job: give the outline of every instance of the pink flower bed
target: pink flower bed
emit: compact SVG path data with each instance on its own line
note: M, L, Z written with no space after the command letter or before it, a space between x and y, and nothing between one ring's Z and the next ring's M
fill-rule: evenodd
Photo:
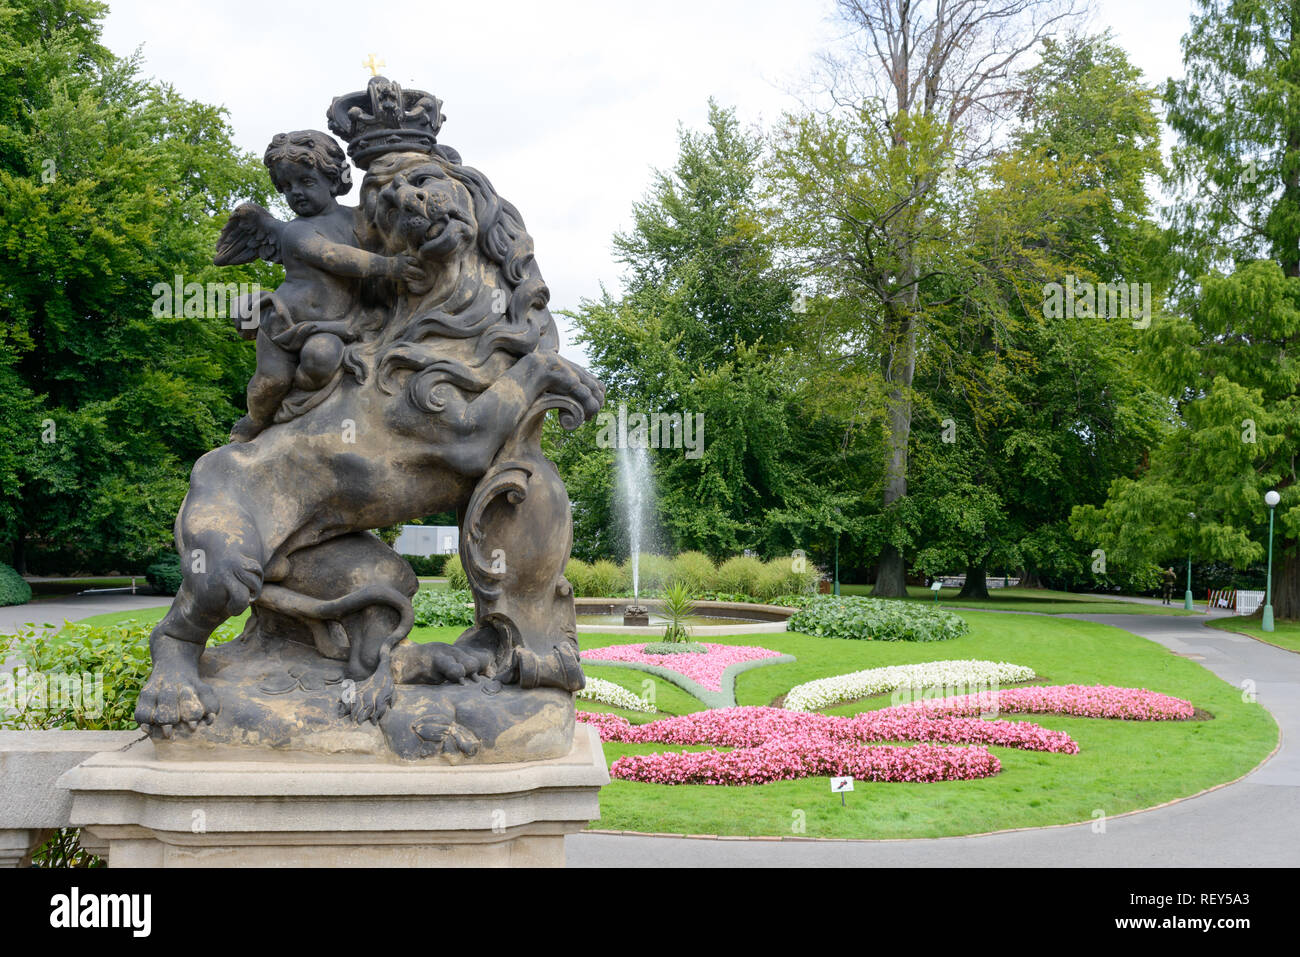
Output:
M1187 720L1193 716L1194 708L1189 701L1146 690L1108 686L1067 685L1063 686L1009 688L987 693L913 702L882 710L922 711L934 717L970 716L993 710L1009 713L1053 713L1084 717L1133 720Z
M742 707L708 710L634 726L617 714L578 712L578 719L596 727L603 741L724 746L732 751L675 752L621 757L610 766L610 775L627 780L667 784L755 784L814 776L849 776L870 781L935 781L983 778L1000 772L1000 762L984 747L988 745L1065 754L1078 753L1078 745L1067 734L1030 723L978 719L993 704L989 695L971 695L933 701L916 702L845 717L764 707ZM1191 703L1149 691L1110 687L1060 686L1007 689L996 693L1000 710L1148 720L1182 720L1192 716ZM876 745L884 741L925 741L913 746ZM966 745L945 748L938 743Z
M644 653L645 643L611 646L583 651L580 656L583 660L646 664L660 667L680 674L708 690L721 692L721 679L724 670L734 664L781 656L780 652L755 646L739 646L704 643L707 653L648 654Z

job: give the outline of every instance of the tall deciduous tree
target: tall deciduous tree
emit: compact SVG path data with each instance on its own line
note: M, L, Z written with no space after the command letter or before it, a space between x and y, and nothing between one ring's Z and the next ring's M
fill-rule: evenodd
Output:
M626 267L624 295L585 302L574 317L594 371L608 384L607 413L626 403L628 415L656 413L703 418L703 445L696 449L660 449L651 453L658 486L657 523L664 533L663 547L696 548L721 557L750 547L771 554L795 546L810 551L832 545L825 522L827 497L840 487L853 487L859 468L871 472L855 444L842 448L838 424L806 402L809 386L786 356L789 345L803 340L802 317L795 309L791 279L763 217L760 181L762 138L740 128L733 112L710 103L708 126L702 131L682 130L678 161L670 171L656 173L650 193L634 209L634 228L615 239L615 249ZM601 425L595 421L568 436L552 435L553 450L574 501L575 548L581 557L614 556L621 552L612 483L614 450L597 446Z
M223 441L237 412L253 356L224 317L208 314L208 306L157 316L155 286L233 278L273 280L273 269L245 269L241 277L220 274L211 264L211 251L225 212L244 197L269 202L267 179L255 157L236 150L221 110L185 99L169 87L141 80L135 60L117 60L98 43L102 4L66 0L21 0L0 5L0 230L0 387L7 442L20 456L0 455L0 537L21 566L26 552L60 553L60 561L84 567L137 566L167 545L193 458Z
M848 327L869 332L868 342L857 341L849 350L874 354L883 379L888 453L881 501L887 513L907 495L909 441L914 404L912 387L922 338L937 306L951 293L933 280L944 272L944 237L954 226L943 218L942 170L972 164L984 156L996 130L995 118L1014 100L1013 72L1022 59L1075 14L1070 0L839 0L838 9L850 31L848 55L830 61L831 88L841 109L839 119L799 118L790 122L780 163L787 207L802 220L802 242L815 251L813 272L831 287L822 289L858 306L837 311ZM904 555L897 529L884 535L874 593L894 597L906 595Z
M1171 427L1165 441L1151 455L1150 468L1136 480L1115 482L1104 510L1080 509L1075 520L1083 534L1096 534L1117 555L1134 561L1176 557L1185 553L1228 561L1240 568L1262 557L1267 523L1263 494L1274 487L1283 495L1277 511L1281 554L1274 571L1274 605L1278 617L1300 618L1300 492L1296 484L1296 457L1300 442L1300 366L1294 348L1300 329L1300 98L1300 3L1295 0L1202 0L1183 43L1186 78L1168 83L1169 123L1181 138L1173 153L1173 182L1179 193L1175 210L1181 256L1180 315L1152 324L1147 374L1171 399Z

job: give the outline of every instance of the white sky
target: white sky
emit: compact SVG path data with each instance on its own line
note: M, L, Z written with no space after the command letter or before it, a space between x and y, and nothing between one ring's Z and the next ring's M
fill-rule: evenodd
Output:
M459 150L466 163L480 169L521 212L535 241L538 262L552 292L552 309L575 308L580 298L597 296L601 281L616 291L621 270L611 254L611 236L629 225L631 205L647 191L652 168L668 168L676 158L677 125L702 126L709 96L737 109L744 123L769 123L798 103L787 91L801 89L814 57L834 39L833 0L594 0L464 2L393 0L364 6L345 0L294 3L260 0L168 0L112 0L102 39L119 56L142 47L144 73L173 84L184 97L227 107L238 145L260 156L274 132L326 127L324 112L333 96L364 88L369 72L361 62L371 52L386 62L382 75L441 97L447 119L439 139ZM1186 29L1193 0L1095 0L1094 29L1108 26L1152 82L1181 72L1180 39ZM579 359L561 317L565 353Z

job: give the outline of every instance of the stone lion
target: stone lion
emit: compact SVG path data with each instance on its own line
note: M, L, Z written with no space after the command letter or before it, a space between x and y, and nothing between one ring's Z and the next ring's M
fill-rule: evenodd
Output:
M139 698L135 718L160 742L222 743L322 750L381 750L376 727L398 755L509 760L565 753L572 735L572 692L581 687L571 589L562 576L572 542L569 503L562 480L538 444L544 418L554 408L566 428L575 428L599 410L605 392L599 380L558 354L558 336L530 238L516 209L450 149L388 153L370 163L355 214L358 242L375 254L416 256L424 277L361 279L336 371L294 387L272 425L251 439L212 450L197 461L174 530L185 578L170 609L150 635L154 669ZM461 554L474 594L476 623L452 644L412 644L407 638L417 582L405 562L366 530L454 508L461 519ZM252 607L240 640L204 651L214 628Z

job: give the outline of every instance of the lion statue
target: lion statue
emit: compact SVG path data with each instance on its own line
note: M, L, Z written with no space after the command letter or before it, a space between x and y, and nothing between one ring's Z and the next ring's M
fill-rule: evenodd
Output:
M573 692L581 688L572 591L563 574L571 546L571 518L564 483L539 446L544 419L551 409L570 430L598 412L605 393L600 381L559 354L557 332L529 235L517 210L451 149L408 137L418 148L371 149L357 207L328 207L329 177L281 171L300 219L285 225L250 203L234 213L219 246L218 263L282 255L288 282L303 276L297 296L267 294L246 308L281 317L265 348L281 350L311 374L295 374L268 424L199 458L174 528L185 578L169 610L150 635L153 671L139 698L135 716L163 752L218 744L323 751L366 751L412 759L510 761L566 754L573 736ZM459 515L462 560L474 595L475 623L453 643L411 643L416 578L406 563L368 530L452 509ZM240 639L206 649L213 630L249 608ZM334 269L346 279L312 279L309 269ZM332 167L307 157L299 166L320 173Z

